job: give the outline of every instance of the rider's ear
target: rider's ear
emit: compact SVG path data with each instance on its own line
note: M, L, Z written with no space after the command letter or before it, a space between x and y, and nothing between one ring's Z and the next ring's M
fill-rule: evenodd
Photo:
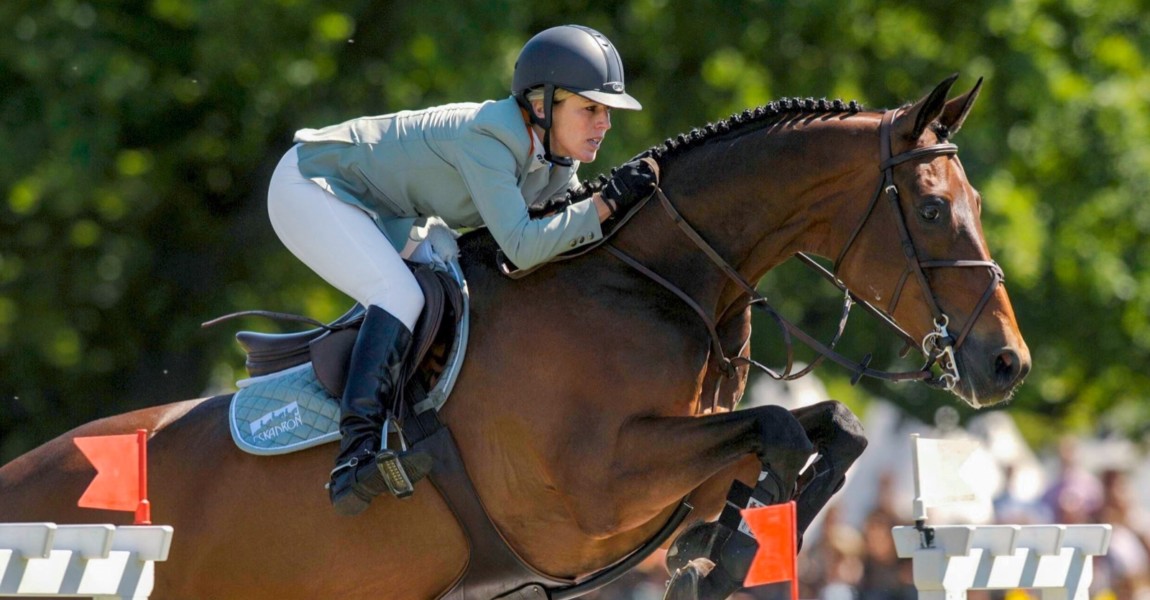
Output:
M951 135L957 133L971 109L980 91L981 86L984 79L980 77L973 88L969 92L946 103L945 109L940 117L940 122L946 127Z
M902 114L896 127L899 134L904 134L908 140L917 140L929 124L940 116L946 106L946 96L958 76L957 72L943 81L927 96L917 102ZM913 128L907 131L907 123L914 123Z

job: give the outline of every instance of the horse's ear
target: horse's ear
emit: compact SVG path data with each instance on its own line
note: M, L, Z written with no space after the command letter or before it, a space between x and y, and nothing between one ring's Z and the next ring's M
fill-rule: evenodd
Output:
M941 116L946 105L946 96L959 74L955 73L938 84L930 94L917 102L905 112L902 119L903 123L899 128L900 133L904 133L909 140L917 140L929 124ZM905 131L905 122L914 122L913 129Z
M980 77L973 88L967 93L952 100L947 103L943 112L939 119L942 124L947 127L950 135L957 133L962 126L964 121L978 96L984 78Z

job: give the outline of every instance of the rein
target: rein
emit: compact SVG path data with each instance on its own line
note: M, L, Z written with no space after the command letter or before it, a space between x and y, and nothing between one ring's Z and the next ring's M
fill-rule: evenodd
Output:
M1003 282L1003 273L995 261L971 260L924 260L919 257L904 216L893 174L896 166L915 160L957 153L957 145L950 143L941 143L892 155L890 138L894 111L884 112L880 128L880 166L883 176L867 210L834 262L832 273L802 252L796 255L804 264L814 269L844 292L844 306L837 332L828 345L820 342L786 319L684 219L661 189L657 187L655 193L665 211L685 235L749 298L748 305L764 310L779 326L783 333L787 356L786 368L780 373L754 360L738 356L729 359L723 350L715 321L695 300L673 284L610 243L604 244L606 251L676 295L698 315L707 327L719 371L728 377L736 375L736 362L757 367L776 380L793 380L808 374L826 358L852 371L852 385L865 376L890 381L920 381L937 388L952 390L960 379L955 355L998 286ZM853 294L837 276L839 268L883 196L888 198L896 216L902 249L907 263L888 308L884 310ZM845 329L850 309L856 302L891 328L911 346L921 348L927 362L917 371L889 372L870 368L871 355L867 354L862 361L854 361L833 350ZM948 329L950 319L941 309L925 270L945 267L986 267L991 275L991 282L957 338L953 337ZM907 282L912 273L924 291L934 318L934 329L918 342L891 318ZM798 372L793 372L793 336L820 355L816 360ZM937 364L942 372L936 377L931 369Z

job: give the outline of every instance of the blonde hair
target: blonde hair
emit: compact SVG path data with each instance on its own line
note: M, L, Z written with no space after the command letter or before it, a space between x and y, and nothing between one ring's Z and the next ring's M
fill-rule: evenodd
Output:
M538 86L527 91L524 98L529 102L540 101L544 99L544 86ZM563 88L556 88L553 95L553 103L559 103L577 94Z

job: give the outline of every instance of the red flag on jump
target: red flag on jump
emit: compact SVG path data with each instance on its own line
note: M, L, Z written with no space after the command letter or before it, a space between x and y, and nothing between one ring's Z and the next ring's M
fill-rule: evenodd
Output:
M743 585L748 587L785 581L791 581L792 598L796 600L798 587L796 562L797 540L795 502L741 510L742 516L749 527L759 546Z
M135 524L150 524L150 508L147 500L146 463L146 430L138 430L135 434L73 438L74 442L96 469L97 474L78 502L79 507L125 511L135 511Z

